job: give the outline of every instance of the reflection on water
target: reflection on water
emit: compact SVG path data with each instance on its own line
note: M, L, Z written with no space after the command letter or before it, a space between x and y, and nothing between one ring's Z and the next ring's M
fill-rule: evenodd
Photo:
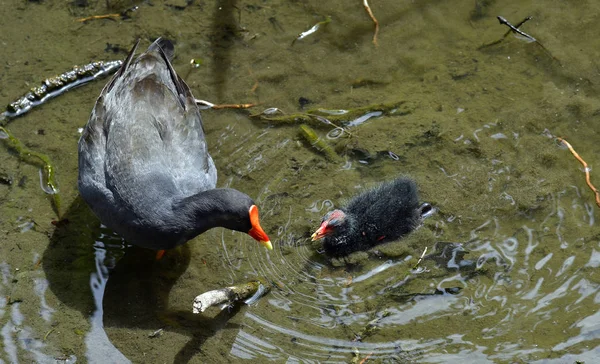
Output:
M0 286L0 319L4 322L0 331L2 338L3 357L10 363L19 363L23 357L37 363L53 362L53 357L47 354L48 347L45 341L46 337L40 334L39 316L46 322L42 326L46 331L46 336L50 334L53 330L49 324L54 310L46 301L44 293L48 287L48 281L38 276L29 278L27 273L22 273L5 262L0 263L2 278ZM21 308L24 303L18 290L11 289L20 280L27 280L29 285L28 289L38 294L39 304L33 303L38 312L26 318ZM76 363L76 357L72 355L64 358L65 363ZM29 301L26 306L32 306ZM11 273L15 270L16 274Z
M86 357L89 362L98 362L100 361L118 363L126 363L130 362L121 352L116 349L109 339L104 330L103 319L103 299L107 281L109 277L109 270L114 267L114 259L106 259L107 257L105 244L101 241L96 241L94 248L94 254L96 271L90 275L90 286L94 301L96 307L90 318L90 328L85 338L86 348Z

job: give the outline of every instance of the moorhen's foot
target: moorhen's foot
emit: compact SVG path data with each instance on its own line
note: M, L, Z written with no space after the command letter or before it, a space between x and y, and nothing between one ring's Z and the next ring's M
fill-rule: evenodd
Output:
M156 252L156 256L155 258L157 261L162 259L166 252L166 250L159 250Z

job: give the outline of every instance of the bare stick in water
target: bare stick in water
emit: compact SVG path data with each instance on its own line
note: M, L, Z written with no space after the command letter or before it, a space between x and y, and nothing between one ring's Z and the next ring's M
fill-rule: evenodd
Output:
M253 107L257 105L258 104L253 103L237 104L214 104L208 101L204 100L195 99L196 104L202 109L206 109L210 108L215 109L245 109Z
M526 38L527 38L532 42L536 42L537 40L533 37L522 31L518 28L521 25L525 22L531 19L531 17L530 16L526 18L516 26L514 26L507 20L503 17L502 16L498 16L497 18L501 24L508 26L510 29L504 37L511 31L519 34Z
M530 42L538 44L547 55L560 64L561 62L555 57L552 54L541 42L532 36L526 33L518 28L526 22L532 19L531 15L527 17L515 25L511 24L507 19L501 16L497 16L498 21L501 25L505 25L510 28L500 39L491 43L485 44L479 47L478 49L481 49L496 45L500 43L505 40L510 33L514 33L518 34L526 39Z
M225 304L230 305L242 301L248 304L254 301L261 296L267 293L269 288L258 280L235 286L227 287L206 292L196 297L193 304L193 313L201 313L210 307Z

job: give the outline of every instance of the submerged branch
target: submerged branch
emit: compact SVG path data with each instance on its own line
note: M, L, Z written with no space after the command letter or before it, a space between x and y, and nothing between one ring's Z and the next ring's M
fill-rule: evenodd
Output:
M352 121L369 113L380 112L384 115L398 115L400 116L409 114L413 112L414 106L404 101L397 101L395 102L375 104L351 109L330 110L321 108L317 108L308 110L304 113L285 114L265 113L255 114L250 116L268 122L272 122L282 124L306 124L312 127L322 128L332 126L322 121L324 116L330 121L342 126L346 123L352 123Z
M34 87L26 94L8 105L5 112L0 115L0 125L6 125L5 119L11 119L23 115L33 108L46 102L51 99L60 95L71 89L111 74L117 70L122 64L121 60L116 61L102 61L94 62L81 66L75 66L70 70L59 75L45 79L38 86Z
M341 160L341 158L326 141L319 137L317 133L309 126L303 123L300 127L300 131L305 140L309 143L320 152L323 153L327 160L331 162L337 162Z
M16 151L21 160L27 163L40 167L40 182L42 190L51 196L52 205L55 212L60 219L60 198L58 189L55 178L55 170L51 162L49 157L44 154L30 150L24 146L22 142L11 134L6 128L0 126L0 139L4 140L8 147Z

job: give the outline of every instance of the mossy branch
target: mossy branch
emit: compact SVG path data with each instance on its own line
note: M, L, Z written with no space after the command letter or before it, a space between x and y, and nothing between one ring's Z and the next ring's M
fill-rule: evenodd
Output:
M374 104L357 108L344 110L331 110L320 108L316 108L308 110L304 113L298 113L282 115L265 114L263 113L251 115L251 117L256 117L263 121L281 124L305 124L312 127L321 128L330 127L330 124L322 121L325 117L328 121L337 123L343 126L345 123L362 116L368 113L380 111L385 115L406 115L414 112L414 105L410 104L405 101L394 101L396 102Z
M53 209L60 219L60 199L59 190L55 178L55 170L48 156L44 154L30 150L18 139L11 134L6 128L0 126L0 138L4 140L7 147L15 151L22 161L29 164L40 167L41 189L51 196L51 201Z

